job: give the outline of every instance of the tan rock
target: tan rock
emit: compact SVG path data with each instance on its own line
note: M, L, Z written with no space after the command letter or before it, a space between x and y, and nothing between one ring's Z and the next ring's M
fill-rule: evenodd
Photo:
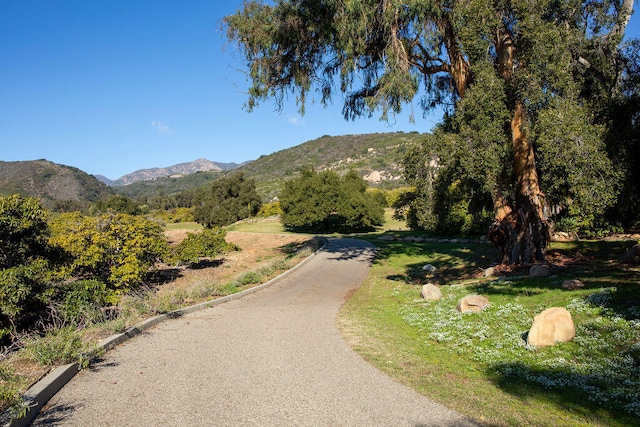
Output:
M571 280L566 280L561 284L562 289L569 290L575 290L584 288L586 286L580 280L574 279L569 279Z
M443 296L441 290L436 286L432 284L429 283L424 285L423 284L421 294L424 299L429 300L438 300L443 298Z
M566 308L558 307L552 307L535 316L534 321L528 334L527 341L529 345L537 347L544 347L553 345L558 342L564 342L571 341L576 335L575 329L571 314Z
M478 295L467 295L458 302L457 309L459 312L463 313L471 311L476 312L480 312L485 308L489 306L489 300L485 297Z
M494 267L490 267L486 269L485 269L483 273L483 277L496 277L500 274L498 274L498 270Z
M567 242L578 241L580 240L578 234L574 232L555 232L551 237L551 241L558 242Z
M542 265L536 264L531 267L529 271L529 275L532 277L541 278L545 278L550 276L554 273L553 272L549 267Z

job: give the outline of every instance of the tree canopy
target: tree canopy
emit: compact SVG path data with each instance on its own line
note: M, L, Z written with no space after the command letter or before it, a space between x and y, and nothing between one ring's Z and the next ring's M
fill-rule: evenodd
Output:
M349 232L371 230L384 223L384 207L380 201L374 194L367 192L367 183L353 171L349 172L342 178L336 173L331 171L317 172L309 168L302 171L299 177L287 181L280 197L280 206L282 210L281 220L285 227L293 229L321 232Z
M609 123L594 110L619 93L621 70L620 44L633 7L633 0L532 2L524 0L497 2L483 0L464 2L377 0L280 0L269 6L256 0L245 3L242 9L224 19L229 40L237 42L245 58L250 87L246 107L251 111L259 102L272 97L279 107L290 93L294 95L302 113L307 100L316 94L322 103L329 103L336 92L344 94L343 114L347 120L379 111L383 120L418 96L425 111L441 105L449 114L442 128L443 136L465 154L455 160L461 171L478 176L482 190L490 196L494 218L488 236L502 251L507 263L543 261L552 227L546 211L550 203L582 203L591 197L583 192L585 182L595 179L598 188L609 188L615 181L603 142ZM607 190L589 207L582 208L586 216L605 210L616 196ZM574 169L559 167L553 152L578 157ZM552 188L557 199L547 201L545 191Z
M246 177L241 171L214 181L210 186L202 191L196 198L193 214L195 221L209 228L222 226L231 224L242 219L256 215L262 204L261 198L257 193L254 180Z

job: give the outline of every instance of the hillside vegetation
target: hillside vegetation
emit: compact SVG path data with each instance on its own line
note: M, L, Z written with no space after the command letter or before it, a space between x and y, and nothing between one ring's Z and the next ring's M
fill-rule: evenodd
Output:
M424 136L417 133L407 133L397 132L359 135L325 136L260 158L239 168L257 181L259 192L269 199L277 195L282 188L283 182L298 172L304 167L311 166L318 171L331 170L341 175L352 169L372 185L388 188L393 188L403 185L401 162L408 147L422 140Z
M245 164L234 170L244 172L246 176L255 179L259 193L266 202L277 196L282 189L285 180L292 177L305 167L311 166L318 171L331 170L341 175L352 169L372 185L387 188L394 188L405 184L402 175L401 162L408 147L422 140L424 136L417 133L406 133L398 132L360 135L326 136L286 149L267 155L262 156L256 160ZM227 171L221 172L208 171L177 177L168 177L158 178L152 181L140 181L124 186L113 188L117 193L139 200L149 199L160 194L171 196L183 191L205 186L219 178L226 175Z
M51 208L62 202L95 202L113 194L113 190L90 175L76 168L58 164L45 160L35 160L33 161L0 162L0 196L7 196L13 194L40 198L46 208Z
M95 177L73 167L56 164L46 160L15 162L0 162L0 195L20 194L24 196L41 198L46 208L54 208L58 205L72 201L82 203L99 201L113 194L120 194L143 202L159 196L170 196L207 185L232 171L243 171L247 177L255 179L258 192L265 201L271 200L281 192L285 180L294 176L303 168L312 167L318 171L330 170L342 175L353 169L371 185L386 188L394 188L404 185L401 162L408 147L424 139L421 134L398 132L360 135L326 136L283 150L270 154L236 168L236 164L215 163L219 169L192 173L181 169L180 174L138 181L127 185L109 187ZM140 179L149 174L147 169L126 175ZM174 170L169 167L161 170Z

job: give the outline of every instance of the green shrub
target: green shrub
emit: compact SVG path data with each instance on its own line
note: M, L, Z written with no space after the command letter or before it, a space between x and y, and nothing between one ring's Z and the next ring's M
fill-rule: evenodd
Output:
M169 224L185 222L194 222L193 212L192 208L180 207L178 208L173 208L166 210L159 209L154 211L150 213L150 216L157 218Z
M189 233L187 237L174 248L173 253L173 259L176 264L182 264L195 263L204 258L208 258L213 259L220 255L233 250L239 250L236 246L225 242L226 231L219 228L205 229L198 233Z
M109 290L105 284L97 280L81 280L64 284L58 287L59 294L57 300L53 302L57 316L62 320L63 324L76 325L83 326L104 321L105 317L102 308L114 302L117 298L113 291Z
M163 233L163 228L157 223L141 217L124 214L104 214L97 217L89 217L76 213L58 215L50 223L52 231L51 244L60 247L68 256L66 263L59 273L63 277L79 276L96 278L106 283L112 289L120 293L126 292L139 286L142 282L151 265L167 255L167 243Z
M34 259L45 257L47 253L47 240L49 232L46 220L47 212L43 209L39 200L34 198L25 198L16 194L8 197L0 197L0 268L10 268L27 263Z
M48 293L48 288L43 279L47 263L43 260L39 260L12 268L0 269L0 340L8 336L14 335L21 317L26 310L33 312L38 308L44 306Z
M214 181L209 188L201 193L198 197L193 213L195 221L208 228L219 227L232 224L242 219L255 216L259 210L262 203L260 196L257 194L254 180L246 177L241 171Z
M26 412L26 407L22 401L22 395L21 391L23 388L24 379L17 375L13 369L5 365L0 365L0 413L8 409L10 417L16 417L22 415Z
M279 215L283 212L278 201L274 202L263 204L256 216L265 218Z
M381 198L367 192L367 183L352 170L343 177L338 176L335 172L329 171L318 173L310 168L302 171L301 176L287 181L280 196L280 202L283 212L281 217L283 225L289 229L318 232L351 232L372 230L384 223L384 209Z
M50 330L42 337L33 338L26 340L24 351L28 357L44 366L56 366L54 365L76 362L84 367L88 366L91 355L97 354L96 346L84 343L82 331L74 327L62 327L64 328Z
M49 230L46 220L47 213L36 198L26 198L16 195L5 197L0 197L0 342L15 334L25 312L32 314L40 309L47 297L48 289L46 281L48 263L47 258L51 255L47 242Z
M238 286L245 286L251 284L255 284L260 283L262 279L261 275L257 272L249 272L242 275L236 279Z

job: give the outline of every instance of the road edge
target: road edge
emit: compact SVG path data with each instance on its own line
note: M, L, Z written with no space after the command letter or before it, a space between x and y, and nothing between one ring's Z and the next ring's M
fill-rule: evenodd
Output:
M101 341L98 345L98 351L107 351L129 340L162 322L181 317L187 314L203 310L227 302L244 297L271 286L300 268L308 262L326 247L327 242L326 238L324 244L318 249L295 266L263 284L229 295L200 303L149 318L129 328L121 333L115 334ZM4 424L3 427L26 427L33 421L45 404L75 376L82 369L76 362L54 368L50 373L30 387L24 395L23 400L26 404L26 414L20 417L12 418L9 422Z

